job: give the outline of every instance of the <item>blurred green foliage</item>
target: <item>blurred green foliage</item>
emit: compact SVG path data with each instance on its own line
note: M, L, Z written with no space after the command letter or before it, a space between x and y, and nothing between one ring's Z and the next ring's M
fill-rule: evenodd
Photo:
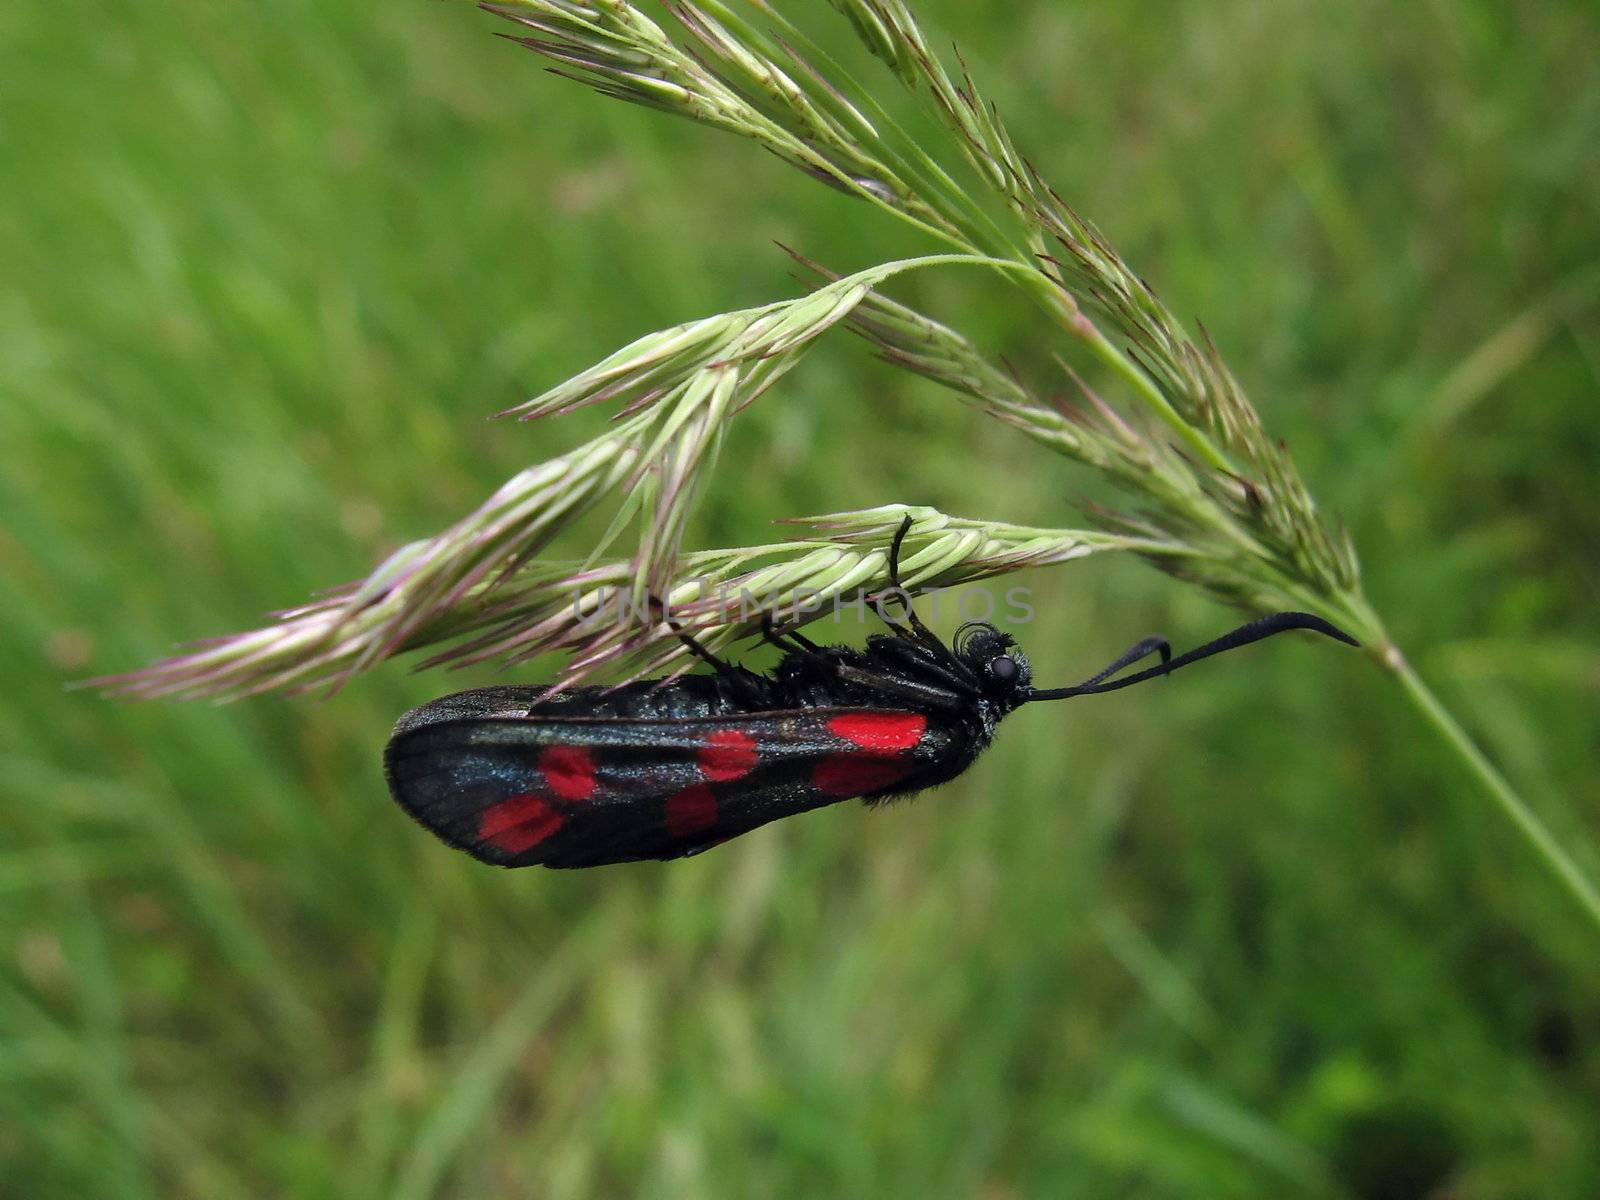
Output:
M848 1196L1410 1197L1591 1197L1600 1174L1600 991L1594 934L1369 663L1324 644L1274 644L1158 686L1017 716L967 778L912 805L789 820L697 860L568 874L492 872L440 847L392 809L378 765L389 723L406 707L472 681L383 668L330 699L118 706L64 684L145 663L184 639L241 629L453 519L515 470L581 438L591 416L524 427L483 420L651 328L795 291L776 238L844 270L922 248L881 218L727 138L595 98L547 76L465 4L170 4L0 7L0 1006L0 1194L19 1197ZM1600 9L1591 3L921 0L930 23L958 41L1030 153L1181 312L1201 315L1324 502L1350 522L1390 629L1592 873L1596 871L1600 557ZM764 540L772 518L891 501L1060 525L1092 482L924 386L872 363L842 335L740 420L693 543ZM1234 618L1137 563L1096 561L1030 578L1041 613L1022 633L1046 682L1076 678L1152 628L1191 644ZM919 302L1046 379L1052 342L966 272L909 283Z

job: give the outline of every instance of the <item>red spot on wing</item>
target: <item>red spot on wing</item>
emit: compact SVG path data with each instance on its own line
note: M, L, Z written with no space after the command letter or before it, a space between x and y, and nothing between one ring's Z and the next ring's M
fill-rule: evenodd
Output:
M927 718L921 714L892 712L887 713L861 712L837 716L827 721L827 728L833 734L866 750L887 751L903 751L915 747L921 739L927 727Z
M685 837L708 829L716 824L718 813L717 802L709 787L702 784L690 786L670 797L666 803L666 823L668 831L673 837Z
M542 799L531 794L521 794L509 798L485 810L480 817L479 838L509 854L520 854L530 849L556 832L565 818Z
M735 780L749 773L756 764L758 757L755 740L746 732L729 729L714 732L698 753L698 765L706 779L715 782L723 782Z
M596 785L594 760L589 751L582 747L557 745L549 747L539 757L539 769L550 789L559 797L570 802L586 800L594 792Z
M813 772L812 783L820 791L831 796L846 797L859 795L886 787L900 781L912 772L914 764L904 759L884 758L868 754L841 753L829 756L819 763Z

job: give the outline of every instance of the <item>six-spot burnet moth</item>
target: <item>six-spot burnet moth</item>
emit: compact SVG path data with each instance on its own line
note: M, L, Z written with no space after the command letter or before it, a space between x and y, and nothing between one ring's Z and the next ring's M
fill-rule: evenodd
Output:
M906 621L869 638L864 649L818 645L794 632L779 634L768 620L764 636L785 652L772 675L762 675L717 658L680 629L679 636L714 672L607 687L579 687L549 696L541 686L496 686L454 694L412 710L397 723L384 757L391 792L403 809L442 840L492 865L570 868L693 855L774 820L860 796L870 805L939 785L963 773L992 741L998 722L1021 704L1109 692L1288 630L1308 629L1356 646L1355 639L1315 615L1287 611L1261 618L1175 659L1163 639L1145 638L1091 678L1068 688L1034 689L1029 663L1009 635L984 622L968 622L946 647L906 605ZM889 563L894 593L902 597L898 561L910 518L894 537ZM1154 654L1161 664L1129 674L1120 673Z

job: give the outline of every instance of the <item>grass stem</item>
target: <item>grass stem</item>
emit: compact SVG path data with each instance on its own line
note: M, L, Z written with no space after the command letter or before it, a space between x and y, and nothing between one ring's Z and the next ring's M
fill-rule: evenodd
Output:
M1600 929L1600 892L1561 845L1553 833L1494 766L1397 649L1389 645L1381 662L1399 681L1411 703L1451 749L1596 926Z

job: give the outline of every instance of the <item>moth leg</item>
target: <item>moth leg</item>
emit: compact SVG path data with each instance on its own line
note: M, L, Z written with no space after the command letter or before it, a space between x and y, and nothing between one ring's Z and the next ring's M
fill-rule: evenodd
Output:
M660 608L663 621L671 627L674 633L692 655L711 666L717 678L728 684L742 701L758 705L764 703L766 699L753 684L750 672L727 661L709 650L702 644L676 619L672 617L666 603L659 597L650 594L649 601Z
M781 634L776 630L772 613L764 612L762 618L762 638L788 655L797 654L810 661L821 669L831 672L836 672L836 666L826 655L821 647L793 630Z
M1090 687L1099 683L1152 654L1159 654L1163 664L1170 662L1172 654L1170 643L1165 639L1158 636L1151 636L1143 639L1130 648L1100 672L1075 686L1080 687Z
M900 557L904 540L913 524L913 519L908 512L898 528L892 540L888 564L891 584L897 590L904 590L900 574Z
M972 694L974 690L970 679L963 677L947 665L949 658L941 643L938 652L932 651L918 639L908 637L882 644L884 652L913 661L919 671L932 674L949 685L952 690L966 694Z
M794 652L796 646L805 652L814 656L823 656L822 648L795 630L777 631L774 619L770 612L764 612L762 618L762 637L769 643L787 652Z
M908 513L898 528L891 544L889 560L890 591L900 599L903 606L906 620L905 626L892 621L882 614L881 599L874 606L880 617L895 635L903 639L916 641L943 650L943 644L932 631L925 626L914 610L909 591L904 587L900 574L900 558L904 540L913 524L913 518Z
M868 688L880 695L899 697L921 708L934 708L960 712L966 710L971 702L967 695L954 693L944 688L886 676L847 665L837 667L837 674L840 679Z

